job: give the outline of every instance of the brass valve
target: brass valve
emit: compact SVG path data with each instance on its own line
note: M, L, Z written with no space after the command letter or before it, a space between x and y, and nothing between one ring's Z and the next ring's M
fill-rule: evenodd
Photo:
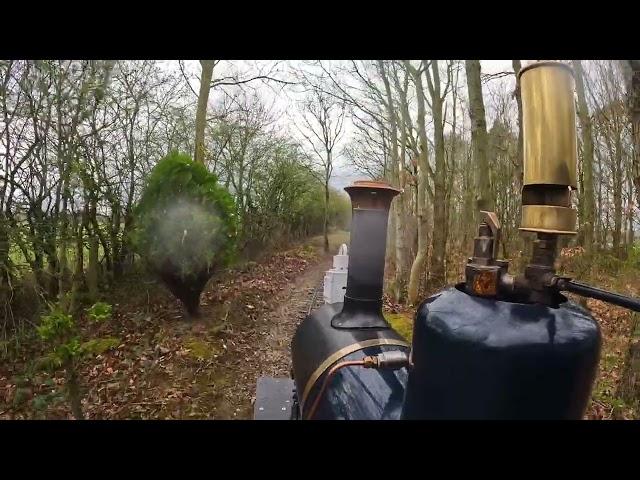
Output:
M474 240L474 250L473 257L469 258L465 271L467 291L474 295L484 297L494 297L498 295L501 277L505 274L508 268L508 262L496 259L500 241L501 225L495 213L481 210L482 220L478 230L478 235Z

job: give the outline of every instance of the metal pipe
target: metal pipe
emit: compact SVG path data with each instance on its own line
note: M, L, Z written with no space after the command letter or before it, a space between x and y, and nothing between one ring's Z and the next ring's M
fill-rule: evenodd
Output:
M640 300L614 293L571 280L560 278L557 283L559 290L571 292L582 296L597 299L635 311L640 312Z
M307 421L308 420L312 419L315 414L320 402L323 397L326 390L330 382L337 371L345 367L350 366L365 366L365 361L369 358L365 356L365 359L356 361L345 361L338 364L331 368L327 374L320 390L306 417Z
M407 367L411 365L411 358L405 352L395 351L385 351L373 356L365 356L362 360L352 361L344 361L334 366L327 374L320 390L306 418L308 420L313 418L320 402L325 393L328 386L335 373L342 368L349 366L362 366L366 368L385 369L396 370Z

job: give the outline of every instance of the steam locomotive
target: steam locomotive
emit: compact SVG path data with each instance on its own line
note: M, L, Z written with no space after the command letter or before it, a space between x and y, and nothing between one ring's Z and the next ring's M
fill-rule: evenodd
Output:
M555 273L558 236L575 234L576 212L571 206L571 190L576 190L576 134L573 73L567 65L553 62L538 62L520 71L523 115L524 170L521 230L536 233L531 256L522 275L510 275L507 261L496 258L501 228L494 212L483 212L472 254L465 267L465 280L423 300L415 315L412 345L391 327L382 315L383 281L388 214L393 198L402 192L384 182L358 181L345 189L351 198L353 212L346 290L342 303L325 304L310 314L300 324L292 340L292 378L259 378L254 413L254 419L379 420L416 419L581 419L585 413L598 365L601 342L600 328L588 310L567 299L561 292L568 291L640 311L638 300L588 286Z

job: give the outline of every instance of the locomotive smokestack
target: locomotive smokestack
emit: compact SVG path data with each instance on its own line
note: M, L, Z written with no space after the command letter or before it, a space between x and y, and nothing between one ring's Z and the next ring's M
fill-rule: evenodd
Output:
M356 181L345 189L350 196L352 204L352 220L350 250L346 293L344 299L343 310L333 318L332 325L336 328L389 328L382 315L382 302L388 217L392 199L402 191L380 181Z

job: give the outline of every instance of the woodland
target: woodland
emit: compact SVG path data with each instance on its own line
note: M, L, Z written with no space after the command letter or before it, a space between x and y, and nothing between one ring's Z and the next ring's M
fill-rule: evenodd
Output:
M351 205L342 188L353 178L383 179L404 191L393 202L388 227L385 309L408 337L415 307L430 293L462 279L482 210L495 211L503 228L498 252L517 271L531 246L531 236L519 231L523 177L522 106L518 74L531 60L502 61L491 69L482 60L386 60L312 61L0 60L0 418L248 418L257 374L288 370L286 354L292 328L340 243L347 243ZM640 295L640 60L560 60L574 70L578 134L578 187L571 200L578 212L578 235L563 238L559 270L594 284L636 297ZM604 339L602 359L587 418L640 418L640 327L637 314L593 300L585 302L600 322ZM282 310L282 302L299 302L292 311Z

